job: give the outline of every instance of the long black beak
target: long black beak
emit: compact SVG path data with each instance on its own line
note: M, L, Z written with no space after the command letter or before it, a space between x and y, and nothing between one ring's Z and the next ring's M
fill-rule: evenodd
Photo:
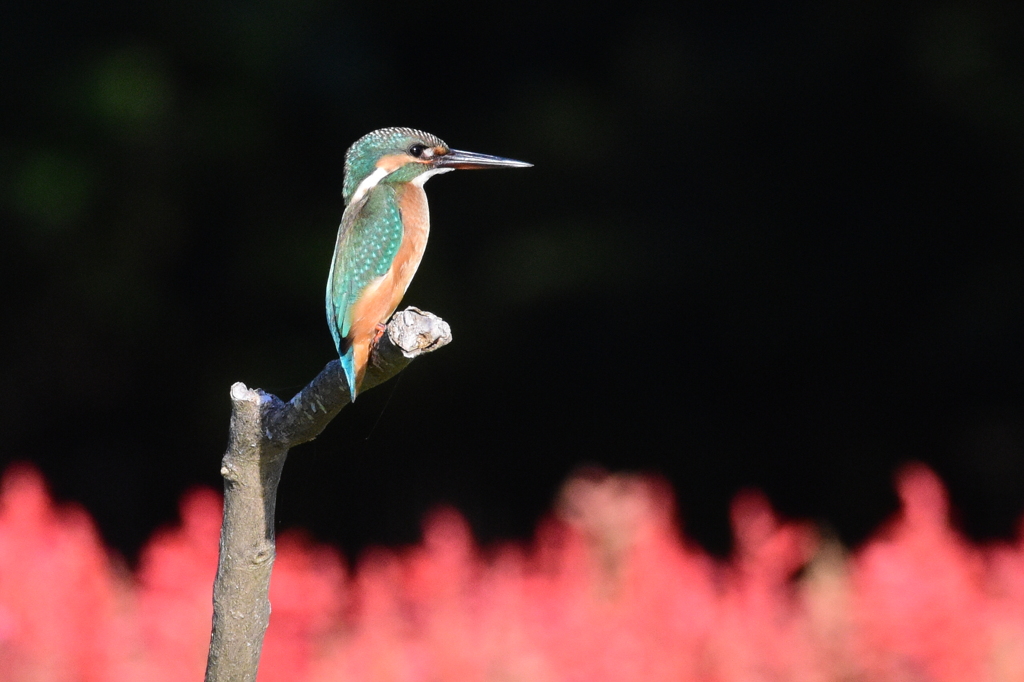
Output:
M489 155L457 150L450 150L446 155L435 157L434 166L438 168L468 169L515 168L532 167L532 164L512 159Z

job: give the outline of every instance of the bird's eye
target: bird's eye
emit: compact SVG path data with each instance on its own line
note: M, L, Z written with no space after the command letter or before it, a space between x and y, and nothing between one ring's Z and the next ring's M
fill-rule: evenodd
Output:
M409 154L416 158L420 158L427 146L420 144L416 144L409 148Z

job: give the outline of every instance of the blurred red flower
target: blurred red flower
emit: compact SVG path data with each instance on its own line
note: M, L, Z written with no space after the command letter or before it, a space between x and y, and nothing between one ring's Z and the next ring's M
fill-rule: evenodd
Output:
M337 552L291 532L281 536L271 588L273 611L260 670L260 682L343 680L413 682L519 680L554 682L792 680L1024 680L1024 545L972 546L950 527L945 493L934 473L914 466L899 477L902 511L853 557L806 524L781 521L763 495L744 493L732 505L736 550L730 561L715 561L678 533L671 492L664 483L645 477L589 473L567 481L554 514L540 526L533 544L478 548L464 519L453 509L439 509L427 519L422 544L408 549L369 551L350 576ZM7 471L0 486L0 682L178 680L202 678L209 634L221 506L220 495L204 489L191 492L182 500L181 525L154 535L134 576L105 551L87 515L77 506L54 506L38 473L20 465Z

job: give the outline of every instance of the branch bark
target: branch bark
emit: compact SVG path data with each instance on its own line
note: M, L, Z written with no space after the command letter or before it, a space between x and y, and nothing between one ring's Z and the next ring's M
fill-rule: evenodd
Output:
M221 472L225 480L223 518L218 569L213 592L214 610L212 634L205 680L209 682L251 682L255 681L261 649L270 614L269 585L275 554L274 521L277 489L289 448L315 438L350 401L346 380L339 361L335 360L287 403L259 389L250 389L240 382L231 386L232 413L228 448L223 458ZM444 346L452 340L449 326L442 319L412 307L395 314L372 354L362 392L394 376L418 356Z

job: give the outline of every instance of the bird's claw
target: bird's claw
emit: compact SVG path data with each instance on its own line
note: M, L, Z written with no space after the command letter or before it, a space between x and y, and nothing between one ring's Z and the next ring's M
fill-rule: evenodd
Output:
M375 334L371 342L371 347L376 347L383 335L387 329L386 325L382 323L377 323L376 326Z

